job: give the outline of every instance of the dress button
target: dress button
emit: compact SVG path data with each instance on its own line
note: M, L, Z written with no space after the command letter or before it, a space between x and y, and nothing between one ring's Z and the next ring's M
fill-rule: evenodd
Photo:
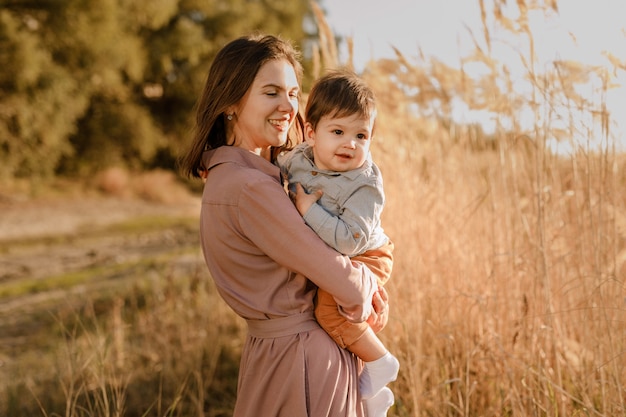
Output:
M316 176L318 173L316 171L312 171L311 174L311 175Z

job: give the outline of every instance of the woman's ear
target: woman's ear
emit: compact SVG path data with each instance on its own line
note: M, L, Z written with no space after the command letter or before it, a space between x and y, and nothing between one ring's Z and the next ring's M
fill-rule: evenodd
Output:
M229 120L232 120L235 115L236 115L237 111L236 107L234 106L230 106L225 110L224 114L227 118L230 116Z

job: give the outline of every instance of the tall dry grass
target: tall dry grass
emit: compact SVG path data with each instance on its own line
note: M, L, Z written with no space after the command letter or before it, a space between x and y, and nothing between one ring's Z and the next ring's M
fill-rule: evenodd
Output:
M528 151L504 143L500 152L474 156L456 145L439 154L415 159L415 170L400 171L394 155L378 151L389 201L385 214L384 223L397 248L393 282L388 285L393 302L391 323L383 335L390 349L402 358L401 379L393 386L400 402L396 415L469 416L624 415L626 374L625 301L624 285L626 252L626 203L621 192L625 162L603 156L578 155L563 161L537 150Z
M470 33L475 49L456 69L433 59L415 64L398 51L396 59L370 63L363 75L375 90L381 104L379 132L373 153L384 174L388 201L384 216L385 228L396 243L396 262L390 287L393 316L382 337L402 362L400 380L393 385L398 402L391 414L405 416L521 416L626 415L626 194L626 155L616 153L610 112L604 100L614 71L622 68L620 59L612 59L613 67L590 67L578 62L556 61L539 71L534 38L528 20L531 13L553 14L559 8L555 1L542 3L518 1L515 8L503 1L479 2L484 29L480 35ZM528 85L525 95L516 93L510 69L492 53L491 40L504 34L517 41L514 49ZM488 135L478 126L455 126L452 121L452 100L462 100L470 110L484 110L496 116L496 131ZM553 137L569 143L572 153L558 156L548 144ZM602 82L592 98L582 96L576 87L588 84L593 78ZM471 77L466 70L476 63L486 70L483 76ZM530 124L521 119L529 111L533 116Z
M541 74L535 67L534 39L526 20L531 10L549 13L556 8L556 1L542 6L518 0L515 18L503 14L504 2L496 2L491 11L479 0L483 16L491 12L492 27L484 20L484 44L475 39L475 52L463 62L481 62L489 71L481 78L471 79L462 69L450 68L435 60L420 67L398 52L398 59L373 62L363 74L382 101L380 133L373 153L383 172L388 199L383 225L396 243L396 262L390 287L393 316L382 337L401 360L400 380L393 385L398 402L393 416L523 416L626 415L626 195L626 156L615 151L611 117L604 101L611 76L611 68L585 67L582 63L557 62ZM489 41L499 28L525 39L527 48L518 57L527 70L530 88L527 96L515 95L511 73L489 53ZM487 109L501 120L493 134L485 135L478 126L456 127L450 123L450 99L462 98L470 109ZM596 101L580 95L574 87L595 76L603 80ZM547 146L553 136L571 141L572 153L558 156ZM530 108L534 122L525 126L520 115ZM414 92L408 102L404 91ZM577 118L589 114L588 123Z

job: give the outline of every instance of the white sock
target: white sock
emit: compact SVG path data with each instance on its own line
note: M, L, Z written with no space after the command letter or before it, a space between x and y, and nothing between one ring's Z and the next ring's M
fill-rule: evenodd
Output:
M388 351L384 356L374 361L364 363L364 367L359 380L361 395L362 399L366 400L374 396L391 381L395 381L399 368L399 361Z
M386 417L388 409L394 404L394 396L391 390L387 387L383 387L376 395L364 401L366 412L367 417Z

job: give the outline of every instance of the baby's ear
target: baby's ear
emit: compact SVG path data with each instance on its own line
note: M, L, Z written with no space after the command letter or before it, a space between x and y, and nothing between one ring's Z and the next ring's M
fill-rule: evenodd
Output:
M315 131L312 126L310 122L306 122L304 126L304 139L307 144L309 144L309 146L313 146L315 142Z

